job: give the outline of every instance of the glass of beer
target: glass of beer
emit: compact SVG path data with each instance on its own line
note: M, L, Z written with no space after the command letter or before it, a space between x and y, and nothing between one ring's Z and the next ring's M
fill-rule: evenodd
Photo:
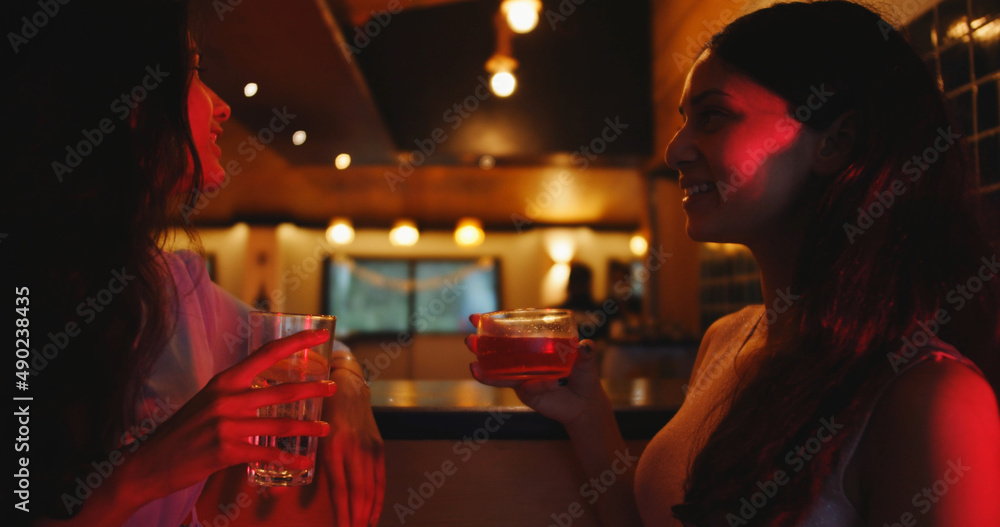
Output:
M336 317L324 315L303 315L254 311L249 314L249 323L251 330L250 349L255 351L268 342L306 330L329 330L330 338L327 342L299 351L279 361L256 376L252 382L252 388L263 388L290 382L309 382L329 379L329 362L333 346ZM265 486L293 486L311 483L315 470L316 449L320 438L307 436L278 437L274 436L258 436L250 438L253 444L270 447L277 447L288 453L307 457L312 461L307 468L287 468L281 463L269 463L255 462L248 464L248 479L251 484ZM276 418L290 418L315 421L321 416L322 398L313 398L259 408L257 412L259 417Z
M476 352L483 374L490 379L506 380L560 378L568 376L578 353L578 334L572 311L563 309L530 308L487 313L480 315L477 329Z

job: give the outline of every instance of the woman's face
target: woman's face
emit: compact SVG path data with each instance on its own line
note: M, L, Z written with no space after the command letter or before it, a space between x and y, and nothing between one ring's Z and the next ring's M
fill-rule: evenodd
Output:
M187 103L189 121L196 151L202 167L204 177L203 186L210 185L220 185L224 178L225 174L221 164L221 148L215 143L223 131L221 124L229 119L231 111L230 106L200 79L200 56L195 54L195 66L189 88Z
M681 201L687 216L687 233L693 240L751 244L788 225L796 218L804 185L810 173L820 136L790 116L787 102L707 52L699 57L686 80L680 107L684 122L669 144L666 155L668 165L681 173L679 181L685 196Z

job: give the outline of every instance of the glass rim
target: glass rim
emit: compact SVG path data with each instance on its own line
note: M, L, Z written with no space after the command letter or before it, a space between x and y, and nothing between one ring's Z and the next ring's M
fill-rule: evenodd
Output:
M288 318L314 318L336 320L337 315L313 314L278 312L261 311L256 310L249 312L249 316L255 316L275 318L281 317Z
M536 313L543 316L562 315L573 317L573 310L562 308L517 308L519 309L501 310L480 314L480 318L496 318L507 315L530 315Z

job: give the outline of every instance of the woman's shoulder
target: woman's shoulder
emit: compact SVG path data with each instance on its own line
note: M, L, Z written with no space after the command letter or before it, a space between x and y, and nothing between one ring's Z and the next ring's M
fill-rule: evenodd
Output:
M703 336L693 368L691 378L694 379L702 364L721 347L730 348L727 344L736 339L745 338L764 313L763 305L750 305L736 312L723 316L712 323L706 330Z
M894 510L898 521L899 510L916 504L914 496L924 488L932 488L936 481L944 478L953 485L958 477L969 480L965 488L994 488L1000 481L1000 423L996 395L989 383L977 369L957 354L937 351L893 377L878 399L859 446L858 462L861 468L861 488L866 498L870 517L879 518L882 512ZM981 467L980 471L962 469L969 466Z
M872 414L872 419L869 431L872 437L884 436L888 440L905 429L910 436L935 435L962 425L961 420L972 420L977 425L990 420L1000 423L995 392L983 374L970 362L959 354L942 351L932 351L922 360L893 377L885 387Z
M756 304L747 306L736 312L723 316L711 324L707 329L703 338L703 343L711 344L712 342L727 341L734 338L745 337L751 329L760 319L764 312L763 305Z
M173 281L178 295L182 298L193 294L198 295L205 295L212 284L205 261L202 256L189 250L166 251L161 249L159 256L165 271Z

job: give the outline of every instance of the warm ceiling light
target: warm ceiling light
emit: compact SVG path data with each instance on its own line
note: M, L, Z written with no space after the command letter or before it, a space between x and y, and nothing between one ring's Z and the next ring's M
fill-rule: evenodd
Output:
M254 96L258 92L258 87L256 83L251 82L244 85L244 95L249 98Z
M307 136L306 132L302 130L298 130L292 134L292 143L297 146L302 145L306 140Z
M412 246L416 244L419 238L419 232L413 221L407 220L397 220L389 234L390 243L395 246Z
M353 241L355 234L354 229L350 220L346 218L334 218L330 223L326 233L327 238L334 244L345 245Z
M341 153L335 159L335 167L340 170L343 170L349 167L351 162L351 158L349 154Z
M516 85L516 79L511 72L502 71L495 74L491 77L490 83L492 91L499 97L506 97L510 95L515 91Z
M643 256L646 252L648 248L648 243L645 237L637 233L632 236L629 243L630 250L634 256L639 257Z
M506 0L501 4L501 9L506 15L506 19L508 24L512 30L518 33L528 33L536 27L539 20L539 12L542 6L540 0Z
M557 264L568 263L573 260L576 250L576 240L572 231L565 229L550 229L545 234L544 241L547 252L552 260Z
M454 235L454 239L459 246L466 247L473 247L482 244L485 238L485 234L480 221L474 218L462 218L458 223Z
M479 167L484 170L490 170L495 166L496 162L494 157L488 154L480 157L479 162Z
M486 71L492 74L490 81L491 89L495 95L502 97L506 97L512 94L516 88L516 80L513 74L518 65L516 60L508 56L498 53L491 57L485 65Z

